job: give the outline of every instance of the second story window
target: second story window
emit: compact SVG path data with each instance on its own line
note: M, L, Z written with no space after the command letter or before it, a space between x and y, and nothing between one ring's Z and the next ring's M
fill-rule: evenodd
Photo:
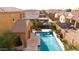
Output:
M13 17L12 21L15 22L15 17Z
M15 21L14 17L13 20L14 21Z

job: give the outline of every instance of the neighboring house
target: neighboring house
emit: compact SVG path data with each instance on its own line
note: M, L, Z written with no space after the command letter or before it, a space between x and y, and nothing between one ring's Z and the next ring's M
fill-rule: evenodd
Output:
M17 8L11 7L0 7L0 35L6 31L13 29L12 28L18 20L21 20L23 16L23 12L24 14L23 10Z
M79 28L79 11L75 12L77 11L74 12L73 11L69 12L65 12L61 13L56 13L59 18L59 22L62 23L67 24L62 26L71 26L69 27L73 26L75 28Z
M69 20L67 19L72 19L73 15L69 12L63 12L65 13L59 14L59 19L60 23L65 23Z
M79 11L74 11L76 12L70 12L74 15L73 16L71 20L71 23L73 23L75 28L79 28Z
M67 12L64 10L60 10L62 9L58 10L60 9L50 9L45 11L49 14L49 13L56 14L54 15L55 19L59 21L59 25L60 23L63 27L67 26L65 27L70 27L68 26L72 27L79 28L79 10L74 11L72 10L71 12ZM53 15L52 16L53 18Z
M49 14L50 13L54 14L55 13L59 13L66 12L64 10L60 9L49 9L45 11Z

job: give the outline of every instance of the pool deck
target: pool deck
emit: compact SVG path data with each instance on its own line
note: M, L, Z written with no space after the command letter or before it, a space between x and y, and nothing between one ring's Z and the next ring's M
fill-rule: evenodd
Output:
M24 51L38 51L38 45L40 44L39 37L35 36L32 32L31 35L30 39L28 39L28 43L26 44L28 44L27 48L24 49Z
M66 31L68 32L65 33L65 37L68 41L72 42L74 39L74 42L79 43L79 31L75 30L70 30L72 29Z
M53 30L49 29L43 29L40 31L45 32L49 32Z

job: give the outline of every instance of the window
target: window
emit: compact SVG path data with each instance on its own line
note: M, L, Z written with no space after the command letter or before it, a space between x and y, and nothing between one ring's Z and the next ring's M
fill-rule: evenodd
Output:
M12 20L15 21L15 17L14 16Z
M14 22L14 17L13 20Z

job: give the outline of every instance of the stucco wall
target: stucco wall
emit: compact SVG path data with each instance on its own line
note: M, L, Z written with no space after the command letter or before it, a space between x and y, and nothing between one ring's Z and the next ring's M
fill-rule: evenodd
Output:
M22 33L18 33L21 35L21 39L23 44L24 49L25 47L26 49L28 44L27 43L30 38L30 34L32 30L32 24L30 20L28 23L27 29L26 27L26 32Z
M11 29L15 23L16 21L21 19L21 15L24 13L18 12L12 13L14 12L10 13L12 12L8 13L4 12L5 13L0 13L0 34L1 34L6 31ZM14 22L13 20L14 18Z

